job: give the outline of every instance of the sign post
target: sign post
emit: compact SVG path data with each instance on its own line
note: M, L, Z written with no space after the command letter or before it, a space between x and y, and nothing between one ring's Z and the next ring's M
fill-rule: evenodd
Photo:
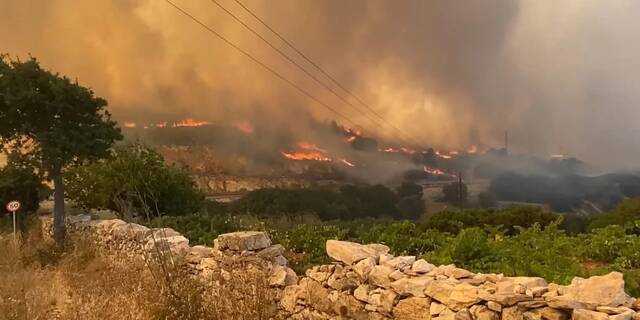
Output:
M13 218L13 231L14 245L17 245L16 230L16 211L19 210L19 209L21 205L19 201L14 200L7 203L6 208L7 211L12 212Z

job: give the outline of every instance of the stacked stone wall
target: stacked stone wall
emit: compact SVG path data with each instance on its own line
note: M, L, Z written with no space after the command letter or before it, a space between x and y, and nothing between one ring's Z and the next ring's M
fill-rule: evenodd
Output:
M193 274L209 280L214 272L223 280L231 280L239 264L264 273L265 285L270 292L269 297L279 308L278 317L290 319L420 319L447 320L544 320L581 319L640 320L640 303L625 293L623 275L616 272L584 279L575 277L569 286L557 285L536 277L507 277L500 274L479 274L451 265L437 266L413 256L392 256L387 246L380 244L359 244L351 242L328 240L326 253L335 261L331 264L311 267L301 277L288 267L287 259L283 256L285 248L278 244L272 244L266 233L250 231L222 234L215 240L212 247L189 245L188 239L172 229L150 229L142 225L127 223L121 220L92 220L88 215L68 218L69 231L89 233L100 248L119 254L146 256L163 250L184 261ZM50 232L50 220L44 219L43 224L45 232Z

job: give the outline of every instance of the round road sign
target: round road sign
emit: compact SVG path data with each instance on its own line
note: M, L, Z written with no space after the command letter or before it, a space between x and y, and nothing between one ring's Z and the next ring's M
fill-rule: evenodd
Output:
M17 211L20 207L21 205L19 201L10 201L6 206L7 211L13 212Z

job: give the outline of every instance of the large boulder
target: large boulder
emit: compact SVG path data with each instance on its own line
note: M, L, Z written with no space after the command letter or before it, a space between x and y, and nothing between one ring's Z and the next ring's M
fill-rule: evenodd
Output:
M217 241L217 246L219 250L223 250L228 249L236 251L243 251L248 250L253 251L267 248L271 245L271 241L265 232L251 231L243 231L241 232L226 233L218 236Z
M366 258L377 257L381 254L385 254L389 252L389 247L378 244L364 245L352 242L333 240L328 240L326 243L327 254L333 259L344 263L350 265Z
M445 305L452 310L458 311L464 308L467 308L477 303L481 300L478 295L478 288L474 286L464 283L457 283L451 280L435 280L428 283L424 293L428 296Z
M548 305L555 308L574 309L587 309L594 310L599 306L616 307L631 303L632 299L625 293L623 275L618 272L613 272L603 276L594 276L587 279L578 278L574 278L571 284L561 288L561 295L555 296L549 296L546 298Z

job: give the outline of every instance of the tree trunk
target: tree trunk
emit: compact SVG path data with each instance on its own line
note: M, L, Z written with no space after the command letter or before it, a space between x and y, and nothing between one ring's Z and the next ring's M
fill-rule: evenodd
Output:
M64 199L64 186L61 172L58 170L52 176L54 184L54 215L53 226L54 238L59 247L62 247L64 244L65 232L65 222Z

